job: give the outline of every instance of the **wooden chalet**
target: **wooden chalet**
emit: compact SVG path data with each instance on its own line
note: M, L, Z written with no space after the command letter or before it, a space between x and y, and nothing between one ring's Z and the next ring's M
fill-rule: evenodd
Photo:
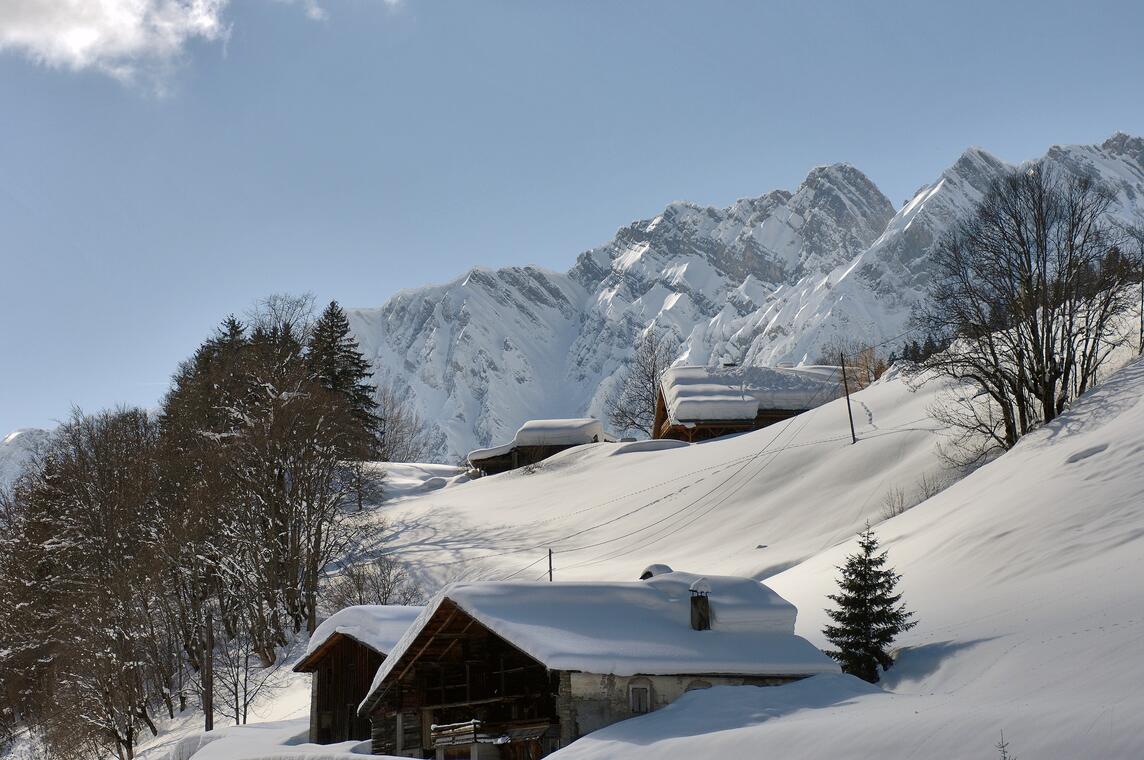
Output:
M781 367L776 368L727 366L713 367L681 366L670 368L663 373L658 394L653 429L653 438L694 442L731 434L756 430L795 416L844 395L840 368L827 366Z
M471 467L487 475L499 473L537 463L571 447L592 443L616 440L605 433L600 421L590 418L531 420L522 425L511 442L471 452L467 457Z
M368 692L374 675L395 643L423 608L418 607L369 605L349 607L334 614L317 628L311 638L304 657L294 666L294 672L312 673L309 741L324 744L371 738L370 720L357 716L357 706Z
M823 672L839 672L836 664L794 632L795 608L761 583L745 578L702 578L687 573L665 572L634 583L555 583L489 582L452 585L433 599L383 663L358 713L373 720L372 753L421 758L535 760L605 725L660 708L692 689L728 684L775 685Z

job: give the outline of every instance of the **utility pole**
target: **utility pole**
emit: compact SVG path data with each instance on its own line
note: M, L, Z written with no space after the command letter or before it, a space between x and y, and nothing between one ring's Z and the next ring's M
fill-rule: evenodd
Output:
M549 582L553 582L553 552L550 548L548 551L548 570Z
M201 678L203 691L202 700L202 706L204 713L204 730L208 732L213 730L213 667L214 645L213 614L209 608L206 614L206 626Z
M844 354L840 352L840 358L842 374L846 396L847 408L852 438L852 444L856 444L857 441L855 431L847 379Z

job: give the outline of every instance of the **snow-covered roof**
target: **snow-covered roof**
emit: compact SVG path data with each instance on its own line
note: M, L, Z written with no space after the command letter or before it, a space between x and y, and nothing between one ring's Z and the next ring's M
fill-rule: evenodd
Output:
M371 710L374 694L412 647L423 629L446 600L525 653L551 669L629 676L639 674L665 674L806 675L839 671L838 666L811 643L793 633L797 609L765 585L747 577L705 576L710 589L711 630L697 631L690 626L690 587L705 577L685 572L669 572L639 582L478 582L449 585L435 597L397 643L377 673L362 709Z
M470 463L510 453L514 448L524 446L572 446L614 439L606 434L600 421L593 418L572 418L570 419L548 419L527 421L516 431L513 441L496 446L472 451L468 456Z
M307 673L313 664L314 656L328 643L338 635L349 637L383 655L387 655L424 608L420 606L386 605L359 605L345 608L335 613L319 625L311 636L304 654L293 670Z
M839 368L826 366L777 367L737 366L729 367L679 366L670 368L663 373L661 383L668 417L672 424L718 420L753 420L761 409L806 410L836 398L843 392Z

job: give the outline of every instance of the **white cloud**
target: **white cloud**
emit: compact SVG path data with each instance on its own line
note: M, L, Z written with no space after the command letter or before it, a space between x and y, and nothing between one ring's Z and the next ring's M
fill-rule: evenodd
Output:
M327 17L327 13L319 4L316 0L281 0L279 1L293 4L296 3L302 6L308 18L317 21L325 20Z
M302 6L308 18L317 21L327 20L328 16L327 12L319 0L277 0L280 2ZM402 5L403 0L381 0L382 4L389 10L395 10Z
M217 40L226 36L227 29L222 20L222 13L229 0L0 0L0 49L20 52L42 64L75 70L96 69L125 80L131 80L141 73L169 65L192 39Z
M99 70L126 82L150 76L162 91L162 77L191 40L217 41L226 39L230 29L221 16L231 0L0 0L0 51L18 52L41 64L73 70ZM321 0L277 0L301 8L310 19L321 21L328 17ZM381 0L385 7L394 11L402 6L403 0Z

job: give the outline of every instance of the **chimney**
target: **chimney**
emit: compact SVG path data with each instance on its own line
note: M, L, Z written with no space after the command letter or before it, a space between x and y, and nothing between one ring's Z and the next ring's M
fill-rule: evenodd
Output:
M665 564L660 564L658 563L647 566L642 572L639 578L641 580L646 580L659 575L671 573L673 572L672 568Z
M690 585L690 596L691 628L698 631L710 630L712 619L710 605L710 586L705 578L700 578Z

